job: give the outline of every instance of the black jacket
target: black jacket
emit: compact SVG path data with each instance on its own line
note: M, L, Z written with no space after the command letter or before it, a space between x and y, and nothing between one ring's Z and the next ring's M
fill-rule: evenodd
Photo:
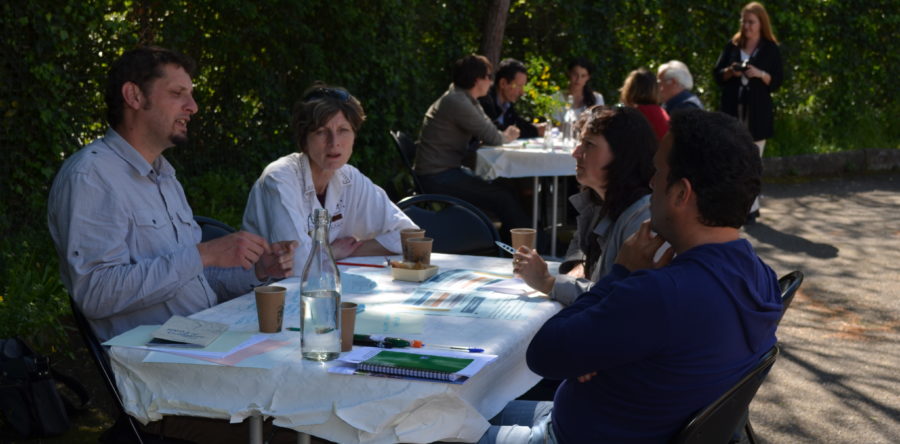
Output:
M750 64L768 73L772 77L769 86L757 78L749 79L748 89L743 99L749 113L749 129L755 141L771 138L773 134L774 120L771 93L781 86L783 79L783 69L781 55L778 47L775 43L762 38L756 50L749 60ZM730 41L725 46L719 58L713 71L714 79L722 87L720 107L720 111L737 117L738 113L739 92L741 88L740 75L724 81L722 70L734 62L740 63L740 49Z
M503 131L509 126L514 125L518 127L520 131L520 138L531 138L538 137L538 130L532 123L527 120L520 117L516 112L514 103L503 113L501 108L497 100L495 88L492 86L488 94L478 99L479 102L487 116L492 120L499 130ZM504 115L503 124L500 124L498 120L502 113Z

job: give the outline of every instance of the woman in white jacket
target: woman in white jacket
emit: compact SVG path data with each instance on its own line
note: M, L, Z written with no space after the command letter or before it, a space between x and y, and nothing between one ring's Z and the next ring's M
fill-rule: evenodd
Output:
M399 232L403 229L417 227L387 196L385 192L357 169L347 163L352 153L355 136L365 117L362 107L358 100L342 88L331 88L317 83L305 92L302 98L294 106L291 127L299 151L280 158L267 166L252 188L244 214L242 228L269 239L298 240L300 245L295 251L295 263L304 264L312 245L309 218L316 208L326 208L331 216L330 240L335 260L351 256L370 256L399 253L401 249ZM296 274L302 273L302 267L295 267Z

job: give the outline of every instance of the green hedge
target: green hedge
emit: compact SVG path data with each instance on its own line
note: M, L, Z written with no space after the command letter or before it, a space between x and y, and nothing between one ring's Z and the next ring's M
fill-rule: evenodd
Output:
M393 128L416 134L425 109L450 83L448 67L460 55L477 51L488 1L289 1L187 0L165 2L33 0L28 2L4 2L0 9L0 67L0 142L3 158L0 180L0 248L4 282L0 282L0 337L44 330L47 320L17 315L36 293L53 293L47 314L64 311L65 296L57 282L55 255L45 229L46 197L53 175L66 156L105 131L102 87L109 64L126 49L149 42L183 51L197 59L202 70L195 80L200 111L191 122L191 143L165 153L177 168L195 212L239 224L247 191L265 164L293 150L286 126L294 99L315 79L346 87L362 101L369 117L358 138L352 162L393 193L404 175L387 132ZM784 87L776 94L777 114L776 135L767 147L767 155L784 155L844 149L898 147L896 76L900 49L892 35L900 23L900 13L893 0L827 2L804 0L768 5L777 36L781 39L787 75ZM610 104L616 102L618 88L627 73L638 66L653 68L675 57L691 66L700 96L708 106L715 107L718 92L710 71L725 41L737 28L741 2L661 0L598 2L585 0L512 2L503 54L545 65L542 92L565 84L564 65L573 56L588 56L600 67L592 82Z

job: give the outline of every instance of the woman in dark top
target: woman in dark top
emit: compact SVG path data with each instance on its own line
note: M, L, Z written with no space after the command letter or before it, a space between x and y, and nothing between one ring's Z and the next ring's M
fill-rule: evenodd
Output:
M722 88L720 110L736 117L747 125L758 146L773 135L773 109L771 92L780 87L783 77L783 68L777 40L772 31L768 14L762 4L755 2L747 4L742 10L740 30L729 40L719 57L713 73L717 82Z
M769 17L763 5L757 2L750 2L741 10L741 28L727 43L719 57L713 72L715 80L722 87L720 110L737 118L747 126L762 155L766 140L773 135L774 120L771 93L782 85L783 75L782 62L777 40L772 31ZM759 198L754 201L747 223L752 223L759 214Z

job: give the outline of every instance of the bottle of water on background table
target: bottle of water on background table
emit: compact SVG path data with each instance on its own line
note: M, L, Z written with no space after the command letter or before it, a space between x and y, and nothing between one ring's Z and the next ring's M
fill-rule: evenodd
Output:
M315 210L312 217L315 228L312 236L313 242L311 250L301 276L301 300L300 321L302 333L302 355L304 359L320 361L329 361L337 358L341 352L340 315L341 285L339 271L333 257L329 242L329 226L331 220L327 210L320 208Z
M566 110L564 115L563 130L563 138L566 146L571 145L574 139L574 126L577 119L577 116L574 109L574 98L570 93L567 97Z

